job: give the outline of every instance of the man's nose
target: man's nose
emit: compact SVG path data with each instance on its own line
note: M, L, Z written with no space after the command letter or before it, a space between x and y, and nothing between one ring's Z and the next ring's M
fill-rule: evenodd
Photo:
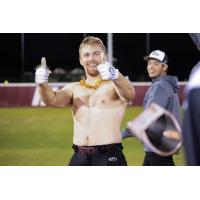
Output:
M92 61L94 59L93 55L91 55L88 57L88 61Z
M148 69L151 69L152 67L151 63L150 65L149 63L147 66Z
M149 63L147 67L147 68L151 68L150 69L154 67L154 64L153 63Z

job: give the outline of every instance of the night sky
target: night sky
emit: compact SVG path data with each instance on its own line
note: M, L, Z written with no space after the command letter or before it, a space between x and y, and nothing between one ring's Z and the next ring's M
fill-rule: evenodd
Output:
M47 63L50 68L54 69L58 67L63 68L68 71L76 67L80 67L78 51L79 45L84 35L83 33L61 33L51 33L47 34L37 33L28 33L24 34L24 70L22 68L21 49L21 33L16 33L4 34L0 34L0 53L1 57L0 74L0 82L7 80L10 82L22 82L25 76L22 76L23 72L24 71L24 75L28 73L34 75L34 67L39 64L41 57L45 56L47 59ZM190 34L178 33L169 33L165 34L153 33L150 36L150 51L157 49L165 51L169 58L169 74L176 75L178 76L179 80L183 81L188 79L189 73L194 65L197 63L200 58L200 52L198 52L189 35ZM146 71L146 62L142 59L146 54L146 34L142 33L115 33L113 36L113 52L115 60L114 64L124 75L128 75L131 81L149 81ZM107 43L106 38L107 34L98 34L88 33L86 34L100 37L106 46Z

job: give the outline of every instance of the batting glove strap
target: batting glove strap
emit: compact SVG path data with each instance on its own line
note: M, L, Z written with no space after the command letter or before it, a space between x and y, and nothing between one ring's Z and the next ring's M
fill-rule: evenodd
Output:
M114 80L118 78L119 74L119 70L112 66L110 63L107 62L98 66L98 70L102 78L102 80Z

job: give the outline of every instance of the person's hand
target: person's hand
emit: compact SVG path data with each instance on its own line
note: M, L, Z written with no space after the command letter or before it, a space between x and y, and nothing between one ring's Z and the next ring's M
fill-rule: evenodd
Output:
M35 80L36 84L41 85L39 84L47 83L48 81L49 73L50 75L51 71L47 69L46 62L46 58L44 57L42 57L41 62L41 64L39 68L38 67L35 73Z
M119 73L118 69L117 69L110 64L111 63L106 62L104 63L99 65L98 68L97 68L102 78L102 80L114 80L118 78Z

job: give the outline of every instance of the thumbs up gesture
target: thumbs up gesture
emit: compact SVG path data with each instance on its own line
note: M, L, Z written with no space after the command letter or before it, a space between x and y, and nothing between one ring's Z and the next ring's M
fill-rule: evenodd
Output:
M50 69L49 71L46 64L46 58L44 57L42 57L41 62L41 66L40 64L39 68L37 68L35 75L35 80L36 84L41 85L39 84L47 83L48 81L49 74L51 73Z

